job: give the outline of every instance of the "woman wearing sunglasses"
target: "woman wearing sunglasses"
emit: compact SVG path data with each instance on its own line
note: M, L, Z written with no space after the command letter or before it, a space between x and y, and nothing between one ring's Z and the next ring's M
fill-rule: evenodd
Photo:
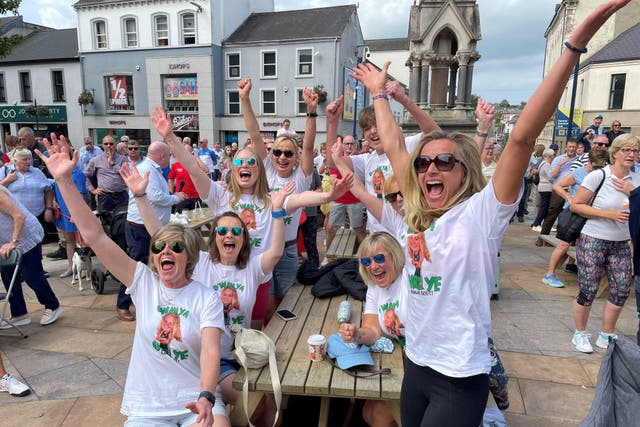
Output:
M358 344L372 345L383 335L397 342L403 347L405 340L403 323L409 285L403 272L404 260L404 251L394 236L385 232L376 232L366 237L360 245L357 254L360 261L359 273L367 285L367 292L363 319L360 327L354 324L344 323L340 325L339 332L344 342L349 343L354 342ZM396 426L391 410L385 401L377 400L367 400L363 408L363 418L368 425L380 427L385 426Z
M490 351L487 344L491 331L490 297L494 283L495 260L510 219L516 210L522 188L523 179L536 138L542 130L548 117L554 112L572 69L592 36L611 15L630 1L615 0L599 7L575 28L558 60L524 108L503 152L504 161L499 161L490 184L485 186L477 144L466 135L435 132L426 135L411 154L407 152L401 130L394 120L385 91L388 63L379 71L369 64L360 64L352 75L364 84L372 95L380 136L405 199L407 222L426 249L426 253L407 259L419 263L411 278L405 323L406 336L404 376L401 399L403 425L414 426L438 425L457 426L480 425L489 390L488 375L491 365Z
M198 261L201 238L196 232L174 224L169 224L158 229L151 239L149 266L133 260L105 234L96 216L92 213L73 183L72 173L78 158L77 152L70 160L67 141L62 136L59 142L52 133L52 142L44 141L50 157L37 152L56 181L77 227L103 264L126 287L136 306L137 322L121 410L128 418L124 425L190 425L194 423L204 426L229 426L221 398L214 398L220 365L220 339L224 328L222 306L217 295L210 287L192 279L192 273ZM180 320L164 318L168 313L177 313Z

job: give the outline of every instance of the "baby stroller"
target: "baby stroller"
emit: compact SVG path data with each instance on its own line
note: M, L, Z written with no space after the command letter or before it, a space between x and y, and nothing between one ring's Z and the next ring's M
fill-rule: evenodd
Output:
M16 281L18 271L22 255L15 249L11 250L7 259L0 258L0 266L14 266L14 270L12 276L2 308L0 312L0 319L4 319L3 321L16 330L19 335L7 333L0 334L0 336L21 336L24 338L28 337L19 326L15 325L7 319L6 314L9 307L9 299Z
M125 228L128 208L128 204L123 204L116 207L113 211L100 213L98 215L105 233L121 248L126 252L127 246L125 234ZM91 288L98 294L102 294L104 290L104 283L108 275L110 274L106 268L101 269L103 270L94 269L91 274Z

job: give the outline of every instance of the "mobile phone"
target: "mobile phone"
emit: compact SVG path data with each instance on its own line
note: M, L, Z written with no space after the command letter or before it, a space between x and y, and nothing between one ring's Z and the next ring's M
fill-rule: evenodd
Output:
M276 313L282 320L287 321L292 320L297 318L297 316L292 312L288 310L278 310Z

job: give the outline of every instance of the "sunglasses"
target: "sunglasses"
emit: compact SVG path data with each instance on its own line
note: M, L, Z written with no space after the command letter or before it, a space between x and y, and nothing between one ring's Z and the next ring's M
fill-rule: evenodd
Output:
M599 147L607 147L607 144L602 142L598 142L598 143L593 144Z
M460 163L462 166L462 162L455 158L453 154L449 153L441 153L434 158L424 155L422 155L416 158L413 165L416 172L419 173L426 173L432 163L435 163L436 168L440 171L451 171L454 167L456 163Z
M619 127L622 125L618 124L614 124L613 127Z
M231 231L232 235L237 237L241 235L243 230L242 227L231 227L231 228L219 226L220 227L216 227L216 233L220 236L225 236L227 235L229 231Z
M163 240L156 240L151 246L151 252L154 254L160 254L168 244L169 249L175 253L181 253L185 250L186 246L185 242L180 240L174 240L167 242Z
M274 149L273 148L272 153L275 157L280 157L283 153L287 159L293 157L295 153L293 151L289 150L283 150L285 151L278 149Z
M247 166L254 166L258 163L257 162L255 158L250 157L245 159L244 160L244 164ZM233 161L233 164L238 167L241 167L243 164L243 159L239 158L235 158Z
M106 146L112 146L116 144L112 143L104 143L101 145Z
M396 192L387 194L384 196L386 200L390 203L395 203L397 200L398 196L403 197L403 194L399 191Z
M384 263L386 258L384 254L380 253L380 254L373 255L372 257L364 257L360 258L360 262L364 267L368 267L372 265L372 262L375 262L376 264L380 264Z
M128 147L128 150L131 151L135 151L139 150L139 147Z

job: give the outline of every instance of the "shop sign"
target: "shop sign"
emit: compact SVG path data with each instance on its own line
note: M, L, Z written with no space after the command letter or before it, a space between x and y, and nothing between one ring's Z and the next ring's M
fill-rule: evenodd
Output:
M28 115L25 110L26 106L8 106L6 107L0 107L0 123L9 123L13 122L28 123L36 123L36 116ZM42 123L67 122L66 106L46 105L50 113L48 116L43 116L39 115L37 122Z
M280 122L263 122L263 127L278 127L278 128L283 124Z
M179 78L164 78L164 94L165 100L198 100L198 86L197 77L181 77Z
M188 61L184 60L184 61L176 63L170 63L169 65L169 69L170 71L179 70L189 70L190 68L190 64Z
M196 114L172 114L173 129L176 131L197 131L199 128L199 116Z
M124 120L110 120L108 121L109 125L126 125L126 121Z
M126 87L126 76L110 76L109 79L110 97L109 102L111 106L128 106L128 101Z

